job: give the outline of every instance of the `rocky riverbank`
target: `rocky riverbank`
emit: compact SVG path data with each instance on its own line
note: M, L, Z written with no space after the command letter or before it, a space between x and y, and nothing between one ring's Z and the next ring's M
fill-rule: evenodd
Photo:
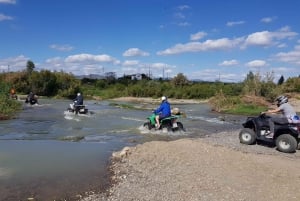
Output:
M102 201L107 200L111 201L132 200L183 201L181 200L198 201L217 201L221 200L230 201L280 201L284 200L289 201L298 200L300 196L299 186L300 184L300 151L293 154L285 154L278 151L273 146L261 145L253 145L251 146L240 144L238 137L238 129L231 132L226 132L214 134L204 138L192 139L184 139L168 142L149 142L135 147L125 148L121 151L113 154L111 169L114 173L112 186L106 193L98 195L92 195L83 199L82 201Z

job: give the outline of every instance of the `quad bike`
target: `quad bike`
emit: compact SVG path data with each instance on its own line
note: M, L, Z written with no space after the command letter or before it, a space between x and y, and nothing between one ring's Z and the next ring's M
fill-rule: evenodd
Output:
M240 131L239 136L240 143L249 145L254 144L259 140L275 144L278 150L285 153L292 153L296 151L299 147L300 137L300 123L276 124L275 122L275 129L273 138L268 138L268 134L270 133L268 119L270 117L264 114L262 114L257 117L248 117L245 123L242 124L244 128Z
M78 114L88 114L88 110L85 105L80 105L70 104L70 107L68 108L67 109L68 112L73 113L77 115Z
M33 96L35 97L28 97L25 99L25 103L32 105L38 104L38 101L37 96Z
M156 115L154 113L146 119L148 119L148 121L144 123L144 127L148 128L149 130L154 129L156 129L161 130L165 128L169 131L185 131L185 130L182 123L176 120L181 117L179 116L181 115L172 115L168 117L161 119L160 120L160 127L158 128L156 128L156 124L155 117Z

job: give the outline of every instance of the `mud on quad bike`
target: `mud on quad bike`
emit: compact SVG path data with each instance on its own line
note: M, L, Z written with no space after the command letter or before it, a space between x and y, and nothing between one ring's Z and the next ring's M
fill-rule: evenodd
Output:
M248 117L245 123L242 124L244 128L240 131L239 136L240 143L249 145L254 144L258 141L257 140L268 142L275 144L278 150L285 153L292 153L296 151L299 147L300 137L300 123L276 124L275 122L275 130L273 139L266 136L270 133L268 120L269 116L262 114L257 117Z
M185 131L185 130L182 123L176 120L181 117L179 116L181 115L171 115L171 116L161 119L160 120L160 128L157 129L161 130L165 128L169 131ZM147 118L148 120L149 121L144 123L144 127L148 128L150 130L157 127L156 126L155 123L156 125L155 116L157 116L153 113L152 115Z

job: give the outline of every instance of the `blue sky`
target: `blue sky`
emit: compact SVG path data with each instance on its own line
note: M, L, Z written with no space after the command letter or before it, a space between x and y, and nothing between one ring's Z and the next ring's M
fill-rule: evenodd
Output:
M0 71L18 71L26 68L26 63L29 59L34 62L37 70L43 69L70 72L76 75L101 74L105 72L115 72L119 76L126 74L143 73L150 74L154 77L172 78L179 73L183 73L188 79L198 79L208 81L220 80L226 82L242 82L249 71L259 72L262 77L274 72L275 83L282 74L286 80L289 77L298 77L300 73L300 30L299 17L300 0L164 0L0 0Z

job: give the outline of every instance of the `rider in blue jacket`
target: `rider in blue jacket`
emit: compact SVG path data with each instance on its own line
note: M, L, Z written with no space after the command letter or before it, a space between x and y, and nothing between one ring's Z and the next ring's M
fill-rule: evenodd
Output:
M169 102L168 102L166 97L164 96L163 95L161 99L162 101L162 102L159 107L160 108L157 108L154 112L155 116L156 114L155 120L156 118L156 124L157 128L160 128L160 125L159 120L167 117L171 116L171 108Z

